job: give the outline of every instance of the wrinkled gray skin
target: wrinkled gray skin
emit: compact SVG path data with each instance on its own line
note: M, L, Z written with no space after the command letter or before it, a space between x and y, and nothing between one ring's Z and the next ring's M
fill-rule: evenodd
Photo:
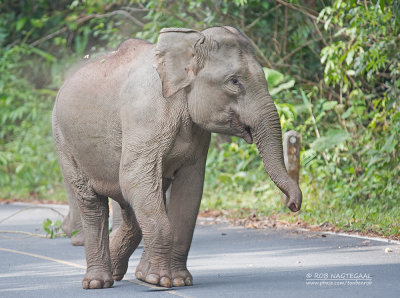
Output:
M240 32L231 27L213 27L200 32L187 29L162 29L157 44L134 39L124 42L117 50L82 67L60 89L53 112L53 134L64 180L80 210L83 228L87 263L87 272L83 279L83 289L112 287L113 279L121 280L126 272L129 258L143 237L144 251L135 276L140 280L165 287L192 285L192 276L185 267L202 194L206 158L211 132L238 136L250 143L256 142L266 170L274 182L289 198L288 206L293 212L300 209L302 197L299 187L287 174L283 161L280 123L276 108L268 93L266 81L261 67L256 61L249 42ZM108 237L108 213L107 196L120 203L123 219L121 226ZM170 199L166 211L165 192L172 183Z
M69 211L62 224L62 229L66 234L67 236L71 237L71 243L75 246L84 246L84 237L79 208L72 192L67 188L67 194L69 205ZM121 209L119 205L116 201L112 200L112 207L113 211L112 216L112 230L118 229L121 224L123 220L121 212Z

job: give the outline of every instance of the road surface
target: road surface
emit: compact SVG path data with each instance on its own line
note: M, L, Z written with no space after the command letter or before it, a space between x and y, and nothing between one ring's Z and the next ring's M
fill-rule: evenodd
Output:
M73 247L67 238L46 239L19 233L20 231L44 235L42 227L43 220L47 218L54 220L62 217L48 207L58 210L65 215L67 211L67 206L59 205L35 205L42 208L26 208L36 206L27 204L2 204L0 208L0 297L190 297L357 297L400 297L400 243L379 241L314 232L261 229L247 229L243 227L235 227L225 223L214 224L213 220L199 219L189 256L188 268L194 276L194 286L181 288L164 289L142 283L134 279L134 271L142 252L141 244L131 257L128 272L123 280L115 283L113 288L100 290L82 290L81 280L85 272L85 256L83 247ZM3 220L19 210L23 210L10 218Z

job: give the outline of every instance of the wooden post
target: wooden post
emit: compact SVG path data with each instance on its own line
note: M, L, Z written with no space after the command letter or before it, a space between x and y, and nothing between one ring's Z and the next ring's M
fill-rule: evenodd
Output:
M300 157L299 157L301 146L301 135L295 131L292 130L285 133L284 136L283 146L284 160L285 166L287 170L289 175L292 179L298 183L299 181ZM281 198L282 204L287 205L288 199L283 193Z

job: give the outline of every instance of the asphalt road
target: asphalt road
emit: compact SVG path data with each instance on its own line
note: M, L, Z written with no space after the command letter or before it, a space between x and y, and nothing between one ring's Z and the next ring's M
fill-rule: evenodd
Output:
M0 297L174 297L302 297L400 297L400 244L312 232L262 229L258 230L231 226L225 223L215 225L211 220L199 219L189 257L188 267L194 278L194 286L167 290L142 283L134 279L134 270L139 261L142 251L141 245L130 259L128 272L123 280L115 283L113 288L98 290L82 290L81 280L85 272L84 247L73 247L67 238L48 239L17 233L21 231L43 235L42 223L45 218L56 219L62 217L50 209L27 209L5 220L7 216L33 205L21 204L0 204ZM57 209L64 215L67 211L67 206L39 205Z

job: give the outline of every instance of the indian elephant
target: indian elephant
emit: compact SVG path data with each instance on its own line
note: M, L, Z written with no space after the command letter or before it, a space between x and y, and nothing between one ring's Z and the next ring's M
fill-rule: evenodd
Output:
M76 201L74 194L70 190L67 184L67 195L69 206L69 211L62 224L62 229L68 237L71 237L71 243L75 246L84 246L84 237L81 218L79 208ZM123 220L122 218L121 209L119 205L116 201L112 200L112 217L110 216L112 219L112 231L116 230L121 224Z
M290 178L284 166L280 122L276 108L269 95L266 81L262 68L256 60L249 40L234 27L210 27L203 31L180 28L167 28L162 30L156 44L137 39L131 39L124 42L114 51L102 57L91 60L72 75L61 88L55 102L52 119L54 140L64 180L79 208L84 234L87 268L82 284L84 289L112 287L114 280L121 280L126 272L129 258L143 237L144 250L135 274L139 280L164 287L192 285L193 281L186 264L202 193L206 160L211 132L239 136L249 143L256 143L266 170L273 181L289 197L288 206L293 212L301 208L302 194L297 183ZM119 229L112 233L110 243L108 232L108 196L121 205L123 221ZM168 206L165 205L165 192L171 184L171 192Z

